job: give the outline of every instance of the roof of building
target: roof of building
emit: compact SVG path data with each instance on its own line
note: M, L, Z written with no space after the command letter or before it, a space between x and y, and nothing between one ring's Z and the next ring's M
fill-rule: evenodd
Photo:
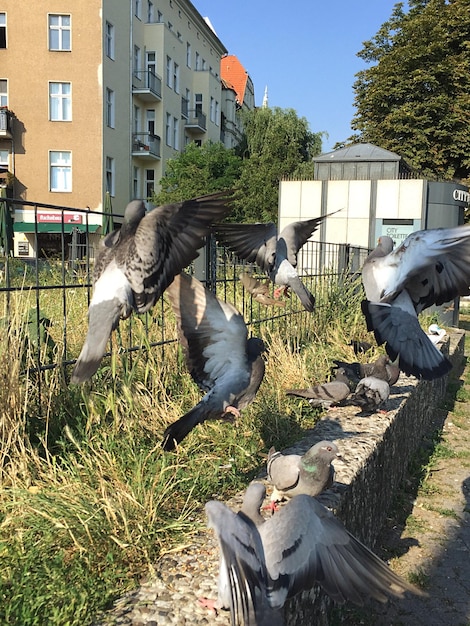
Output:
M235 55L226 55L221 58L220 73L221 71L221 78L227 82L235 91L237 95L237 100L240 105L243 104L247 82L249 77L247 72Z
M354 161L375 161L379 162L388 161L400 161L403 159L397 154L369 143L359 143L347 146L334 151L323 154L313 159L314 162L323 161L349 162Z

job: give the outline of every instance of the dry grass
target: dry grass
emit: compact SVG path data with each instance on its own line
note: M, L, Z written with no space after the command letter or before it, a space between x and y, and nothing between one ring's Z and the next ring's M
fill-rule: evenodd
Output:
M26 338L25 320L31 303L30 295L9 302L10 326L0 329L0 374L2 381L0 392L0 551L1 623L90 624L94 614L117 594L134 585L139 576L149 573L159 554L187 541L198 525L205 524L201 508L215 493L222 497L233 494L261 470L270 445L282 448L299 439L304 429L313 426L319 414L308 406L285 397L284 389L327 379L333 358L355 358L348 340L368 337L359 310L360 295L355 286L327 281L317 286L317 313L298 316L298 327L282 322L253 326L249 329L262 335L268 345L266 376L255 401L236 423L212 422L195 428L174 453L164 453L160 446L163 429L199 401L201 395L185 370L177 344L151 349L150 343L175 336L170 313L156 306L149 327L139 318L132 319L132 333L146 349L129 357L118 350L130 340L125 325L113 340L114 349L90 384L68 387L61 367L26 378L20 376L26 362L35 361L35 345ZM57 355L77 356L83 340L83 322L87 305L86 290L78 289L56 296L41 294L40 313L52 321L50 332ZM67 322L66 346L60 331L65 311ZM256 315L267 314L258 308Z

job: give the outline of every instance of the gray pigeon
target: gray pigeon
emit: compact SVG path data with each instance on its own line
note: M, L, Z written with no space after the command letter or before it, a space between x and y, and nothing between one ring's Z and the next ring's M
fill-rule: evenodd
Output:
M365 316L368 330L372 330L379 345L385 343L385 348L392 361L398 359L398 365L406 374L430 380L438 378L449 372L452 366L448 359L434 346L420 326L417 315L432 304L440 305L459 296L470 294L470 224L447 229L436 229L413 232L394 250L393 241L389 236L380 236L378 245L367 258L362 269L362 279L367 299L362 302L362 310Z
M332 486L334 478L334 468L331 463L336 458L340 457L339 451L336 445L330 441L320 441L313 446L303 455L291 454L285 455L271 447L268 454L267 471L269 481L273 484L279 496L291 497L301 494L306 494L310 496L316 496Z
M251 483L246 491L242 512L236 514L220 501L209 501L205 507L209 527L214 529L220 548L220 563L217 606L230 609L232 625L255 624L259 626L279 626L285 623L281 612L287 599L318 584L338 604L350 601L362 607L368 598L384 602L391 596L400 597L406 592L425 595L397 575L375 554L349 532L337 518L314 498L306 495L296 496L265 522L259 523L259 510L265 496L265 487L259 483Z
M363 413L373 413L380 409L384 405L388 398L390 393L390 386L386 381L370 376L360 380L353 395L347 401L348 404L362 407Z
M348 384L340 380L332 380L332 381L317 385L304 389L290 389L286 391L286 395L304 398L308 400L311 406L316 407L321 407L329 409L332 406L338 404L348 397L350 390Z
M309 220L294 222L285 227L279 235L277 227L273 222L253 224L244 224L226 223L217 225L215 229L218 241L241 258L249 262L255 262L262 270L266 272L272 282L281 288L275 291L275 296L290 288L297 294L306 310L310 312L314 310L315 299L302 282L296 270L298 252L321 223L328 215Z
M83 348L75 365L71 379L71 383L81 383L89 379L97 370L105 352L107 343L112 331L117 328L120 320L129 317L132 312L144 313L152 307L178 273L197 257L197 250L204 244L204 239L214 222L223 218L230 210L227 192L221 192L190 200L158 207L146 214L143 201L133 201L127 205L122 226L102 239L95 264L93 280L93 293L88 312L88 331Z
M334 360L335 368L341 368L350 381L356 386L359 381L363 378L371 376L384 380L391 386L397 382L400 374L400 370L398 366L392 363L387 355L380 355L375 361L368 363L361 363L357 362L349 363L338 360Z
M185 354L188 369L193 379L206 394L196 406L166 429L164 434L163 447L167 451L171 450L198 424L210 419L228 419L228 413L239 416L239 410L244 408L253 401L264 376L265 366L261 355L265 348L263 340L253 337L248 339L247 328L242 316L232 304L220 300L195 278L183 273L177 276L166 292L177 320L179 339Z
M270 296L269 287L267 283L263 283L252 276L247 272L243 272L238 276L245 289L252 295L252 299L266 306L272 306L285 307L285 302Z

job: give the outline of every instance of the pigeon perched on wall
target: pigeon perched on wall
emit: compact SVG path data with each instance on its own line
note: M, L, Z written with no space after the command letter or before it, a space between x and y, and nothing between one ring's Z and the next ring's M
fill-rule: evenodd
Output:
M228 419L229 413L238 416L240 411L253 401L264 376L265 366L261 355L265 348L263 340L253 337L248 339L247 328L242 316L232 304L220 300L199 281L183 273L177 276L166 292L176 317L179 337L185 356L188 369L193 379L206 394L196 406L165 430L162 447L168 451L173 449L196 425L210 419Z
M306 310L310 312L314 310L315 299L302 282L296 270L298 252L325 218L334 213L309 220L294 222L286 226L279 235L277 227L273 222L253 224L242 224L226 223L217 225L215 230L218 241L241 258L249 262L255 262L261 270L265 271L273 283L282 288L275 291L275 295L290 288L297 294Z
M452 366L448 359L434 346L420 326L417 315L432 304L440 305L462 295L470 295L470 224L453 228L418 231L409 235L397 248L393 249L393 240L387 236L380 237L378 245L367 258L362 269L362 279L367 299L362 302L362 310L365 316L368 330L372 330L379 345L385 343L385 348L392 361L398 358L398 365L406 374L430 380L438 378L449 372Z
M332 381L316 385L303 389L290 389L286 391L286 395L307 399L312 407L322 407L328 409L332 406L340 403L347 398L350 392L350 388L347 383L337 380Z
M384 380L383 380L370 376L360 380L353 395L347 400L347 404L361 407L364 414L369 413L373 413L381 409L389 397L390 391L390 385Z
M268 454L267 471L269 481L273 484L278 494L282 497L291 497L301 494L316 496L332 486L334 479L334 468L331 461L340 457L337 445L330 441L320 441L313 446L303 455L291 454L285 455L271 447Z
M129 317L132 312L143 313L149 310L160 297L176 275L198 256L197 250L204 244L204 239L214 222L226 216L230 210L228 193L220 192L194 199L158 207L146 213L143 201L133 201L126 206L122 227L106 236L101 240L95 264L93 280L93 293L88 312L88 331L83 348L73 370L71 382L81 383L89 379L97 370L105 352L107 343L112 331L117 328L120 320Z
M247 272L242 272L239 276L239 278L244 287L251 295L252 299L266 306L272 306L285 307L285 302L281 300L271 297L268 283L263 283L252 276Z
M232 624L255 624L259 626L279 626L285 623L281 612L287 599L318 584L338 604L350 601L361 607L369 598L385 603L390 596L400 597L406 592L425 595L396 574L368 548L351 534L337 518L314 498L306 495L296 496L265 522L259 522L259 510L265 496L265 487L259 483L251 483L246 492L242 511L236 514L220 501L209 501L205 507L209 527L214 529L220 548L220 563L217 607L230 609Z
M333 360L335 367L333 371L337 368L341 368L345 374L354 386L362 379L370 376L384 380L391 386L397 382L400 374L400 370L398 366L392 363L387 355L380 355L375 361L367 363L354 362L350 363L339 360Z

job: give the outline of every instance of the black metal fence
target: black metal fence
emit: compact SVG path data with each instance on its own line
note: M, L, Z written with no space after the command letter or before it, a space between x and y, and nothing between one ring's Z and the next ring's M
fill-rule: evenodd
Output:
M67 380L70 368L79 354L87 330L87 309L91 295L93 263L102 232L108 214L0 198L0 205L5 204L9 210L29 210L31 222L16 222L13 226L16 232L20 232L36 255L25 259L18 254L18 242L14 248L12 239L0 241L4 254L0 258L0 300L2 307L1 320L2 326L23 333L28 355L22 368L25 375L37 374L61 367ZM248 270L264 280L255 266L241 262L210 237L190 271L220 298L232 302L243 315L252 333L260 327L281 324L288 335L300 335L310 314L305 311L294 293L286 301L286 307L266 307L254 301L242 287L239 278L240 271ZM299 269L305 283L312 293L327 306L325 298L318 297L331 283L341 277L359 271L367 253L367 249L349 245L320 242L307 242L299 256ZM146 341L137 340L132 318L121 324L119 350L130 357L135 351L162 348L169 343L176 341L176 332L165 323L166 308L163 298L139 323L140 330L144 328L147 335ZM55 211L59 216L55 220L53 232L39 220L42 210ZM75 225L68 221L71 212L80 216L79 223ZM120 222L120 216L114 215L115 222ZM47 240L47 250L40 244Z

